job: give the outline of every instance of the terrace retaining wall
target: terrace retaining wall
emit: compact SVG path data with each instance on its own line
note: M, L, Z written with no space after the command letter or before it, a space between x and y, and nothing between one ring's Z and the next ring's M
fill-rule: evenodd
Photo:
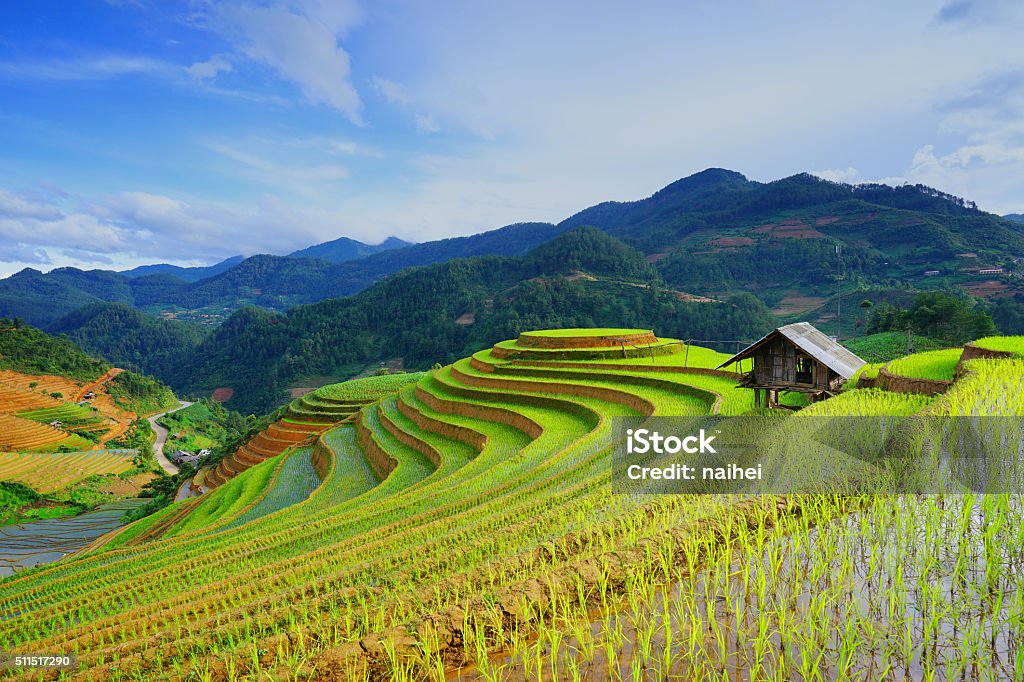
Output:
M639 345L649 345L659 343L653 331L643 330L638 333L622 335L623 336L599 335L574 337L564 336L548 336L524 334L520 334L517 340L518 345L529 348L563 349L604 347L619 344L621 340L628 344Z
M533 439L539 438L543 433L543 428L536 422L521 414L511 410L458 401L451 401L436 397L417 385L416 390L416 398L435 411L500 423L516 429L524 433ZM446 390L452 390L447 385Z
M608 401L624 405L644 415L651 415L654 411L654 405L645 399L629 393L606 388L559 382L543 383L475 376L466 374L453 367L452 376L464 384L508 391L521 391L539 393L551 392Z
M430 444L412 435L398 427L382 410L378 410L378 416L384 428L394 437L402 443L418 451L430 460L436 468L441 468L442 464L442 458L440 453Z
M869 385L890 391L930 396L945 393L954 382L949 380L937 380L907 377L891 373L884 367L879 369L877 377ZM867 387L862 377L858 382L858 387Z
M965 361L976 359L1006 359L1013 358L1015 354L1011 351L1004 351L989 349L977 346L972 343L968 343L964 345L963 350L955 370L954 379L960 379L966 372L964 365Z
M365 425L365 412L360 412L356 424L356 433L357 441L364 453L368 462L379 480L383 481L398 466L398 461L384 450L379 444L369 428Z
M466 427L445 422L425 415L415 408L404 401L400 394L397 404L399 410L408 418L424 430L465 443L480 453L486 446L488 437L484 434Z
M603 360L625 358L641 359L653 356L660 357L680 353L677 343L660 343L656 345L636 347L631 346L615 347L599 346L579 348L551 349L529 349L509 348L496 345L491 349L491 353L496 359L553 360Z
M314 447L311 459L311 464L322 482L326 480L328 473L330 472L332 456L328 451L328 449L321 439L318 439Z
M677 393L698 399L705 403L710 411L715 412L719 409L722 401L722 397L711 391L697 387L660 379L642 376L635 376L596 372L589 372L584 375L540 368L517 368L494 368L497 373L506 372L529 376L570 379L574 377L590 380L603 380L630 385L644 386Z

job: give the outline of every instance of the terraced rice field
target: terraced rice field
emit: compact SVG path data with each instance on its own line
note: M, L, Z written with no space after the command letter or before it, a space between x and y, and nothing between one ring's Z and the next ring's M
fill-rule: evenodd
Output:
M87 449L92 447L92 443L81 437L48 425L6 414L0 414L0 451L24 451L51 450L63 446L76 449Z
M27 375L7 370L0 370L0 450L21 451L53 451L59 449L85 450L98 447L95 443L72 432L87 432L103 443L123 433L136 415L116 407L108 395L99 392L90 406L81 406L73 402L83 391L81 386L64 377ZM60 423L55 427L48 426L55 421Z
M134 468L133 457L138 453L134 450L123 450L96 450L68 453L0 453L0 480L21 482L44 494L59 490L93 475L122 474Z
M286 415L243 445L230 457L223 460L210 470L204 470L193 482L194 487L216 488L253 466L278 455L302 443L313 443L318 435L340 422L353 419L360 409L418 379L420 374L403 374L373 377L322 387L295 400L289 405Z
M897 375L914 378L945 380L952 380L963 349L959 348L952 348L924 352L892 361L887 367L890 372Z
M615 417L737 415L751 411L751 399L730 374L627 367L613 360L508 358L492 350L409 380L385 377L319 390L267 431L284 454L251 452L254 461L208 496L178 503L103 540L82 555L0 583L0 615L8 648L20 651L77 651L84 679L625 679L900 679L942 675L949 679L999 679L1013 676L1024 629L1020 618L1024 587L1014 558L1024 554L1022 511L1014 504L962 496L952 502L859 496L615 495L610 486ZM964 379L939 398L856 389L807 409L808 417L932 413L1024 414L1024 367L1019 360L977 360ZM575 351L608 331L564 332L540 336ZM691 348L693 357L715 362L713 352Z
M73 381L64 377L48 375L29 375L7 370L0 370L0 383L30 393L44 394L61 393L64 400L72 400L77 394L80 387Z
M60 421L66 426L75 427L99 424L102 420L96 410L88 406L82 406L71 403L66 403L59 406L20 411L14 414L18 417L47 424L56 421Z

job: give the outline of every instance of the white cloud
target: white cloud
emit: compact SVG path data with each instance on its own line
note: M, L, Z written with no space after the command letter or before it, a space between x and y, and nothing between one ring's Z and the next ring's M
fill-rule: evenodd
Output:
M391 80L384 78L375 76L371 81L375 90L381 94L386 100L392 104L404 106L409 105L412 100L405 87Z
M937 24L957 25L964 27L974 27L987 25L1000 24L1004 25L1022 17L1020 0L950 0L940 8L934 19Z
M856 168L850 167L843 169L832 169L816 171L811 171L811 174L826 180L834 182L853 183L859 182L861 178L861 174Z
M30 198L25 196L19 196L0 188L0 218L6 217L13 218L30 218L45 221L56 220L60 218L62 214L57 208L42 201L34 201Z
M363 18L358 4L351 0L324 1L304 0L304 1L257 6L234 3L217 3L210 6L214 27L232 43L242 56L272 68L280 77L297 85L307 101L332 107L342 112L354 123L361 125L362 102L351 81L350 55L339 44L340 39Z
M352 176L347 167L337 164L282 164L252 153L237 149L226 144L214 143L209 146L214 151L254 171L251 176L268 184L289 186L309 182L331 182L348 179Z
M146 192L125 192L88 200L78 199L75 209L59 209L50 204L26 202L16 204L17 211L0 213L0 261L25 265L51 264L57 266L93 267L113 264L122 265L158 262L194 264L214 262L236 254L272 253L284 254L305 246L339 236L346 221L338 212L311 208L294 208L273 195L263 195L250 211L232 206L188 201ZM1 190L3 197L16 196L13 192Z
M0 240L0 262L5 263L16 263L42 265L49 265L53 262L48 254L44 249L20 243L4 243Z
M234 66L222 55L215 55L206 61L194 63L185 69L186 73L197 80L204 81L216 78L220 73L233 71Z
M421 132L430 134L439 132L440 128L432 116L425 114L417 113L414 120L417 130Z
M66 81L89 80L104 80L132 74L154 74L167 77L177 69L173 65L146 57L128 56L103 56L74 60L58 60L15 62L0 63L0 79L16 79Z
M938 143L924 144L915 151L906 175L911 182L926 184L977 201L982 209L1000 213L1016 212L1024 208L1024 197L1021 193L1019 178L1024 177L1024 69L988 76L970 88L967 94L944 104L941 109L944 115L938 132L956 142L941 145L946 149L942 152Z

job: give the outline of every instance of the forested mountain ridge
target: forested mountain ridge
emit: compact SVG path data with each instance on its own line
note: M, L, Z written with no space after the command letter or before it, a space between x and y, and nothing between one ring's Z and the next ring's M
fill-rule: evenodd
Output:
M183 267L167 264L159 264L139 266L130 270L122 271L118 273L123 276L133 278L155 275L169 275L186 282L193 282L213 276L225 271L243 261L244 257L239 255L231 257L213 265L202 267Z
M289 257L306 258L316 258L330 262L341 262L353 260L380 252L411 246L412 243L390 236L379 244L371 245L345 237L341 238L311 246L288 254Z
M261 255L252 256L213 276L189 282L166 272L131 278L111 271L59 268L45 274L33 269L26 269L0 282L0 314L20 318L44 328L84 305L100 302L124 303L150 312L165 311L177 316L183 309L199 311L194 317L216 323L241 306L254 306L283 312L294 305L354 294L380 279L407 267L428 265L456 258L483 255L520 255L560 234L563 230L545 223L522 223L467 237L460 237L402 247L343 262L331 262L309 257Z
M1015 292L1021 280L1003 277L996 285L977 286L980 270L1003 268L1008 272L1020 270L1017 259L1024 257L1024 227L1018 222L980 211L968 201L922 186L846 185L803 174L768 183L750 181L738 172L712 168L674 182L645 199L628 202L605 202L576 213L559 224L520 223L474 235L404 246L338 263L297 256L320 253L328 257L335 246L345 251L345 238L295 252L291 257L257 255L204 279L190 282L166 272L133 278L118 273L61 268L45 275L30 269L0 281L0 313L45 326L85 304L101 301L125 303L152 313L158 311L217 324L238 307L249 305L281 311L298 304L351 295L404 268L481 255L519 256L576 226L593 225L642 251L669 285L696 293L720 297L741 290L754 291L773 305L794 290L802 296L829 296L834 282L842 278L866 286L891 286L895 283L938 288L963 287L983 298Z
M245 413L267 411L285 401L285 388L306 377L325 376L345 377L383 359L400 359L405 367L418 370L449 361L530 328L590 326L655 326L666 336L715 339L754 339L772 326L775 320L753 295L737 296L723 302L696 303L662 287L656 272L636 250L594 228L581 228L565 234L521 257L488 256L454 260L437 265L407 269L354 296L295 307L284 315L252 308L239 311L194 350L167 379L183 392L205 393L224 386L235 392L227 406Z
M121 367L158 376L167 376L183 356L196 347L210 332L210 328L194 323L154 318L124 303L97 302L84 306L60 319L46 330L53 334L66 334L68 338L93 355L108 359Z

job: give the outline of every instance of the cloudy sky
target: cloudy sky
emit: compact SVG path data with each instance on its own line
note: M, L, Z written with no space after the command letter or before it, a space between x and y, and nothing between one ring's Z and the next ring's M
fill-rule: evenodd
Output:
M977 0L823 2L778 0L629 2L522 0L501 3L466 0L33 0L0 7L0 277L28 267L124 268L147 262L207 264L235 254L282 253L344 235L372 243L392 235L415 241L476 232L524 220L557 221L598 201L638 199L679 178L708 167L727 167L764 182L806 170L843 181L921 182L976 201L985 211L1024 212L1024 2Z

